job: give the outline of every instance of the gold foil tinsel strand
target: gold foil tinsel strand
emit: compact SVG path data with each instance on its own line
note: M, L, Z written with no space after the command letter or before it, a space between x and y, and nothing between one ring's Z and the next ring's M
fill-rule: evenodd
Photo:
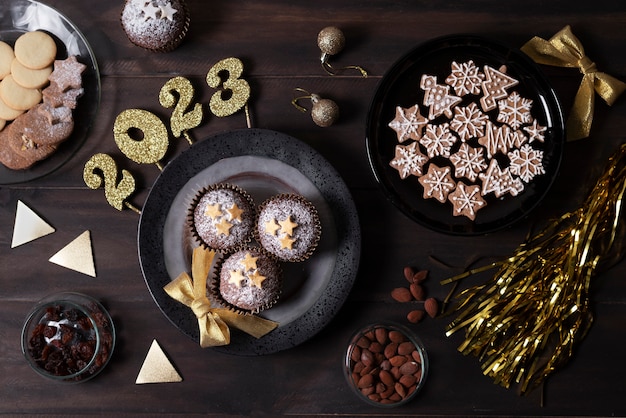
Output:
M441 284L453 283L475 273L498 268L497 272L487 283L469 288L460 293L455 311L457 317L448 325L446 336L465 329L465 339L458 348L460 352L478 357L484 374L491 377L495 383L508 388L513 384L519 384L521 393L526 393L542 384L545 379L572 356L575 346L587 333L593 321L589 304L590 281L597 269L622 257L622 247L620 241L626 232L620 223L626 186L626 144L623 144L615 155L581 207L552 222L541 231L521 245L508 259L475 269L445 280Z

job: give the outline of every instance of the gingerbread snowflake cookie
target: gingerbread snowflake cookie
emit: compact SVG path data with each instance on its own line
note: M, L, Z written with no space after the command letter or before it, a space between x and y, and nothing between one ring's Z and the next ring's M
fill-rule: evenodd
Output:
M395 116L387 125L396 132L397 141L402 145L395 145L395 154L389 165L395 169L402 180L415 176L423 189L423 199L434 199L444 204L452 204L452 216L463 216L474 222L479 211L487 207L488 202L520 195L535 177L545 174L542 150L548 128L533 116L533 101L515 89L520 81L508 74L505 66L478 65L473 59L463 62L451 61L449 74L421 74L418 85L423 100L407 107L397 105Z

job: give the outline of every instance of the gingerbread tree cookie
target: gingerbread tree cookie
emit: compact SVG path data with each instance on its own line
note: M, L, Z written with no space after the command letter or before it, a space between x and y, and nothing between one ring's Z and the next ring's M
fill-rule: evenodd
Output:
M520 83L517 80L511 77L506 74L506 67L504 66L497 70L490 66L486 65L484 67L485 79L482 84L483 96L480 100L481 105L484 111L486 112L496 108L498 100L506 98L508 94L506 90Z
M450 86L446 85L437 84L437 77L430 75L423 75L421 80L420 87L425 91L423 103L424 105L429 106L429 113L428 118L431 120L443 114L449 118L453 117L452 108L461 102L462 98L449 94Z

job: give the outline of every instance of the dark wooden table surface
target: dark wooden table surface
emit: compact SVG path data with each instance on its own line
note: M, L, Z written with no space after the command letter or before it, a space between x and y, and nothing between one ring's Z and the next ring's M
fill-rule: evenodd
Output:
M360 1L190 1L191 27L185 42L173 52L156 55L129 43L118 23L123 1L48 0L79 26L93 47L101 73L101 104L88 138L77 154L58 171L32 182L0 186L0 413L53 414L240 415L400 415L591 415L610 416L626 414L625 356L626 264L620 263L593 279L591 298L594 325L568 365L553 375L543 387L525 396L498 386L481 373L478 361L455 351L462 336L445 337L444 330L450 318L429 319L412 327L427 347L431 368L425 388L413 402L399 409L384 410L366 405L351 393L342 374L342 356L351 333L364 324L383 319L406 323L407 307L390 299L390 290L404 284L403 267L409 265L429 270L428 294L442 301L450 289L438 283L478 257L506 257L522 242L533 226L578 207L614 152L624 140L626 129L626 97L610 107L598 99L591 137L566 145L562 167L548 197L528 218L507 229L486 236L460 237L434 232L411 221L385 199L370 170L365 147L365 117L379 81L392 64L413 47L432 38L453 33L473 33L493 38L517 49L534 35L548 38L569 23L600 70L626 81L626 3L612 0L584 1ZM308 143L334 165L349 187L359 214L362 233L361 265L352 291L341 310L325 329L295 348L266 356L242 357L201 348L168 321L154 302L143 279L137 254L138 215L131 210L117 211L107 204L102 190L90 190L83 181L83 164L95 153L109 153L136 175L138 192L129 200L140 208L160 171L153 165L139 165L124 159L113 140L112 127L116 116L126 108L144 108L162 116L168 114L158 103L158 91L167 80L179 74L188 77L197 87L198 101L207 104L212 92L203 81L209 67L225 57L240 57L253 93L249 104L253 127L281 131ZM81 291L100 299L109 309L118 328L118 343L110 364L98 378L81 385L61 386L40 378L28 367L20 352L20 331L27 311L43 296L63 290ZM91 231L97 276L93 278L46 261L51 255L85 230ZM334 66L358 64L371 74L366 80L353 72L331 77L321 69L316 36L327 25L342 27L347 39L346 49L331 60ZM294 88L302 88L336 100L341 109L341 119L333 127L322 129L290 105ZM183 378L181 383L138 385L134 382L152 340L157 339ZM10 249L17 201L22 200L56 228L56 232L26 245ZM568 113L581 76L577 69L543 68ZM247 127L243 113L224 118L210 117L191 134L199 140L216 133ZM169 159L188 148L185 141L175 141Z

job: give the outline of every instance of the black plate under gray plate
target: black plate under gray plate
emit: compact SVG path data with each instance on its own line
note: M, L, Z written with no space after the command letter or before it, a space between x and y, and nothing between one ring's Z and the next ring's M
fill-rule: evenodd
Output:
M279 328L258 339L231 328L231 345L214 349L238 355L263 355L289 349L309 339L327 325L336 314L350 292L358 270L361 240L358 216L348 188L336 171L323 157L306 144L292 137L275 131L256 129L246 129L218 134L196 143L168 164L157 179L142 209L138 235L139 260L146 283L157 305L168 319L185 334L195 341L199 340L198 323L191 309L172 299L164 292L163 287L183 271L190 272L190 257L195 244L186 223L189 205L196 193L208 184L225 182L237 185L249 191L257 204L274 194L290 192L302 194L314 203L319 211L322 228L320 244L311 258L301 263L283 263L284 277L284 289L278 303L270 309L262 312L261 316L279 322Z
M394 64L379 84L369 111L366 138L368 155L373 172L382 189L394 205L416 222L436 231L459 235L475 235L493 232L508 226L526 217L541 201L547 193L557 174L562 157L564 142L564 123L560 104L555 92L538 66L527 56L520 51L478 36L452 35L429 41L417 47ZM519 92L520 96L533 100L533 115L541 125L547 127L543 149L543 158L545 174L535 177L517 197L507 196L500 199L487 195L488 206L477 212L475 222L463 216L453 216L450 204L443 204L434 199L423 199L423 190L416 177L410 176L403 180L389 164L395 154L395 147L398 143L395 132L387 124L394 119L396 106L409 107L423 102L423 93L419 85L422 74L436 75L439 80L444 80L449 73L453 61L462 63L471 59L479 67L489 65L495 68L505 65L507 74L519 80L519 84L511 89Z

